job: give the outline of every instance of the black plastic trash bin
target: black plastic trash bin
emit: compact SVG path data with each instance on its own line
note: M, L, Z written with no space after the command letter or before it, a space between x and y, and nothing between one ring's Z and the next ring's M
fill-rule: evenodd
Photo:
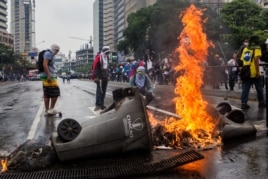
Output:
M149 123L144 102L142 98L136 90L134 97L128 98L122 102L121 106L100 115L95 118L91 119L80 124L81 126L81 130L77 137L72 140L67 142L63 140L55 132L52 136L52 143L60 160L62 161L78 159L87 157L87 158L106 155L123 152L133 151L134 150L144 150L151 151L152 149L151 127Z

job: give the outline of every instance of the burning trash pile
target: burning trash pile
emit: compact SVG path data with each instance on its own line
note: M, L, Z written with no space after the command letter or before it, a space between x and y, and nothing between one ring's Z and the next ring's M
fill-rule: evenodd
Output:
M176 114L180 116L180 119L172 117L167 118L161 121L155 119L152 113L149 111L149 120L153 127L153 132L154 146L164 146L174 148L187 148L204 149L223 144L222 143L222 135L226 138L232 137L248 133L254 133L257 131L249 125L249 129L243 130L244 127L231 121L234 120L244 119L242 111L233 111L230 108L227 112L232 112L229 116L231 120L225 117L225 113L221 111L224 108L217 108L209 105L203 98L200 90L203 84L203 74L204 70L203 65L207 59L208 51L208 47L214 47L213 43L207 40L206 35L203 31L202 25L206 20L202 20L203 10L197 9L193 4L181 14L183 25L185 26L178 39L180 42L176 50L179 55L178 60L178 64L174 69L183 73L176 80L176 86L174 92L176 96L173 100L174 104L175 104Z
M26 141L8 156L1 157L3 158L1 161L2 167L2 171L0 172L15 171L19 171L23 172L26 171L28 172L46 168L47 167L57 161L57 157L55 152L51 146L49 145L45 145L42 143L36 143L32 141Z
M215 133L215 129L217 120L208 113L206 109L208 105L206 101L203 98L200 90L203 83L202 79L204 70L203 65L207 59L208 51L208 47L213 46L213 44L207 40L206 35L203 31L202 26L203 21L202 18L203 10L198 9L192 4L186 11L181 14L182 22L185 26L178 39L180 42L176 50L179 55L179 62L175 69L177 71L181 71L183 74L176 79L176 86L174 92L177 96L173 100L176 109L176 113L182 117L179 120L172 117L166 119L156 126L153 134L157 140L156 139L156 144L165 144L177 148L192 147L197 148L204 147L209 144L221 144L220 136ZM157 121L150 114L150 122Z

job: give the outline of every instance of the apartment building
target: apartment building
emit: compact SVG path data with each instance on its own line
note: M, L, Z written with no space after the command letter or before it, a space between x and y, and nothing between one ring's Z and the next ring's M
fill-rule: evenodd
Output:
M35 27L34 21L35 23L34 14L35 4L35 0L31 1L32 0L12 0L11 3L11 16L10 27L11 33L14 37L14 52L20 54L27 55L30 51L31 53L32 49L35 45L35 29L34 25Z
M111 51L114 52L116 48L114 42L114 7L113 9L114 5L113 0L104 0L103 7L103 43L105 46L109 46Z
M0 0L0 43L10 47L11 48L13 48L13 36L7 32L7 26L8 28L7 23L8 19L7 18L7 0Z

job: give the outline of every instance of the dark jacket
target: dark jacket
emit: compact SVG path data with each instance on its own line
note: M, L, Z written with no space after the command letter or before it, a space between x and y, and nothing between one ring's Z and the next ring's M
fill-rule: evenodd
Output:
M101 54L97 54L94 60L92 72L92 80L94 80L96 78L104 80L107 80L109 75L109 57L107 57L108 59L108 65L107 69L103 69L103 63Z

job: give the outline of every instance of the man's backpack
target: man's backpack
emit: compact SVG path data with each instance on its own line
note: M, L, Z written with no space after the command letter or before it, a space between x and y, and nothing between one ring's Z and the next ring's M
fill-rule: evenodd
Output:
M36 65L39 71L39 73L42 72L44 72L43 62L44 58L43 57L45 52L49 50L41 50L43 51L39 52L37 63Z

